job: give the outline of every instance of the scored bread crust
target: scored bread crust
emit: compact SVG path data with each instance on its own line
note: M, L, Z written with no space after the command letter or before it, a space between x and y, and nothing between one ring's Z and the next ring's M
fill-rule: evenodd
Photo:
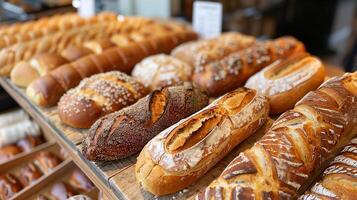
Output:
M267 99L263 96L257 94L255 90L244 88L240 88L225 95L218 99L202 110L168 128L152 139L144 148L138 157L135 171L137 179L144 189L156 195L163 195L176 192L188 186L202 176L238 144L251 135L266 121L269 109L269 104Z
M245 87L256 89L261 94L269 97L270 103L270 114L273 115L281 113L293 108L296 102L297 102L306 94L310 91L316 89L324 81L325 75L325 71L322 62L317 58L305 53L298 53L286 59L280 60L265 68L253 76L246 82Z
M87 159L95 161L114 160L124 158L140 151L147 142L163 130L182 119L192 114L201 109L208 104L208 97L196 89L189 85L183 85L185 86L170 87L155 91L146 97L141 99L136 103L119 111L105 116L96 121L91 128L87 137L83 142L83 146L82 150L83 154Z
M125 74L117 71L110 72L94 75L81 81L81 82L77 87L70 90L64 95L61 98L58 104L58 114L62 122L63 123L76 128L88 128L100 117L104 115L121 109L134 103L149 92L140 82L139 82Z
M296 53L305 51L304 45L293 37L282 37L272 41L258 42L242 50L230 54L219 60L195 68L192 79L194 84L198 86L202 90L208 93L209 96L218 96L244 85L248 78L270 64L279 59L285 58Z
M298 198L298 200L312 200L335 199L352 200L356 199L357 195L357 189L356 185L357 181L357 138L354 138L348 145L344 147L340 153L330 164L325 170L322 175L322 179L314 184L308 192Z
M280 116L262 138L255 143L253 147L239 154L226 168L219 177L215 180L203 191L196 197L199 199L294 199L305 191L309 185L319 173L321 169L336 153L340 147L347 144L356 133L352 131L357 122L357 72L352 74L346 74L341 77L336 77L329 80L320 86L318 90L309 93L295 105L294 109L286 112Z

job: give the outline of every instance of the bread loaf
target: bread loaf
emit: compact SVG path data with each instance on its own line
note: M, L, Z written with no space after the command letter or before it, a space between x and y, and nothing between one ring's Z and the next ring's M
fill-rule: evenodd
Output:
M0 164L4 163L8 161L13 158L16 154L18 154L22 152L21 148L17 147L19 146L13 145L7 145L5 146L0 148Z
M180 85L189 80L190 82L193 68L184 62L176 58L163 54L158 54L160 55L155 55L144 59L139 63L135 66L132 72L132 76L136 78L144 84L144 85L152 90L158 89L169 86L176 85Z
M259 71L263 68L277 60L285 58L296 53L304 51L304 45L300 42L290 37L283 37L272 41L257 43L245 49L227 56L220 60L196 67L192 78L194 84L198 86L201 90L205 91L211 96L218 96L244 85L247 79L255 73Z
M79 58L92 54L94 51L84 46L80 45L71 45L67 47L60 53L60 57L61 56L67 60L67 61L72 62L79 59Z
M46 53L44 54L40 54L36 56L27 62L21 62L17 64L11 72L10 77L12 82L17 85L22 87L26 87L29 84L34 80L43 75L46 74L54 69L67 62L69 62L61 56L57 54L51 53ZM26 74L26 76L23 75Z
M278 60L253 76L246 82L245 87L257 90L257 92L270 98L270 114L278 114L293 108L296 102L297 102L306 94L310 91L317 89L320 84L324 81L325 73L323 65L319 59L306 53L299 54L293 55L286 59Z
M322 179L314 184L308 192L298 198L298 200L319 200L325 199L348 200L352 200L356 199L357 193L357 189L356 185L357 181L357 142L357 138L354 138L349 145L345 146L339 155L332 161L327 169L323 172Z
M186 62L193 67L197 67L205 65L211 62L217 61L230 54L239 50L246 48L251 45L255 42L254 38L249 36L243 35L239 33L232 32L230 33L225 33L218 37L213 39L196 41L185 43L177 47L172 51L171 55L172 55Z
M203 192L198 195L197 199L296 199L298 195L303 193L318 174L320 173L320 169L336 154L339 148L347 144L357 133L350 130L357 124L357 72L339 77L332 78L320 86L318 90L309 93L295 105L294 109L286 112L277 119L263 137L254 144L253 147L242 152L231 162L217 179L210 184Z
M165 39L161 38L176 38L177 35L187 35L187 37L181 37L178 39L178 43L185 42L188 38L192 38L192 32L186 32L184 33L168 33L164 36L158 37L148 38L142 42L133 42L130 46L124 47L115 47L107 49L102 53L84 57L74 62L62 66L54 70L48 74L32 82L28 87L26 92L28 96L32 101L41 106L51 106L55 105L61 96L68 90L78 85L81 79L101 72L105 72L115 70L130 73L135 64L145 57L157 53L161 53L158 48L164 45ZM149 52L150 46L143 46L146 48L139 48L144 45L150 45L153 44L157 47L157 52Z
M29 120L29 116L24 110L20 109L18 110L17 110L5 113L0 115L0 128L14 124L24 120Z
M24 120L17 123L7 126L0 128L0 147L2 147L9 144L12 144L25 137L28 135L37 136L39 136L41 132L39 126L35 122L28 120Z
M204 109L166 129L150 141L144 148L138 157L135 170L137 179L144 189L156 195L163 195L173 193L185 188L202 176L236 146L256 131L260 126L264 124L267 118L269 110L269 104L267 99L263 96L258 95L255 90L244 88L240 88L225 95L215 101Z
M88 128L100 117L106 114L108 114L121 109L134 103L139 99L147 94L148 90L139 82L125 74L120 72L114 72L114 71L91 76L91 77L83 80L76 88L70 90L64 95L63 95L58 104L58 114L62 122L67 125L77 128Z
M208 104L208 98L203 94L189 85L186 84L183 86L170 87L155 91L143 98L133 105L114 113L105 116L98 120L91 128L87 137L83 142L83 154L87 159L95 161L114 160L124 158L139 152L147 142L163 130L182 119L192 114L201 109Z

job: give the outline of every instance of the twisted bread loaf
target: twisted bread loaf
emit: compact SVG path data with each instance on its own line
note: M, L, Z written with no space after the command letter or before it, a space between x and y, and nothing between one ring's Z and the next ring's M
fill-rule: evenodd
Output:
M269 110L269 104L267 99L263 96L258 95L255 90L244 88L240 88L223 96L212 103L204 109L168 128L152 139L144 148L138 157L135 170L137 179L144 189L156 195L163 195L176 192L190 185L202 176L236 146L256 131L260 126L264 124L267 118Z
M173 43L176 45L187 41L193 39L194 33L187 31L188 32L168 33L159 37L147 37L146 39L139 42L131 42L130 46L109 48L102 53L84 57L74 62L62 66L41 77L30 84L27 89L27 94L29 98L37 104L43 106L51 106L55 105L64 92L78 85L81 79L102 72L116 70L129 73L135 64L145 57L157 53L161 53L161 47L164 46L167 40L174 40L178 43Z
M325 199L344 200L352 200L356 199L357 195L357 186L356 188L357 180L357 138L354 138L349 145L345 146L340 154L331 162L329 167L323 173L321 181L315 183L311 189L303 195L298 198L300 200L321 200Z
M134 103L139 99L147 94L148 90L139 82L125 74L120 72L108 72L106 73L97 74L82 80L80 84L75 88L70 90L64 95L63 95L58 104L58 113L60 118L63 123L76 128L88 128L100 117L106 114L108 114L121 109Z
M196 67L192 77L194 84L198 86L202 90L207 92L211 96L218 96L242 86L249 77L263 68L277 60L285 58L298 52L304 52L304 45L293 38L287 37L283 37L272 41L257 43L245 49L227 56L220 60Z
M208 186L202 193L197 196L198 199L294 199L306 189L324 164L330 159L341 146L346 145L351 138L356 134L350 130L356 125L357 119L357 71L355 73L333 78L324 83L318 90L309 93L301 100L297 103L293 109L282 114L262 138L255 143L253 147L239 154L226 168L219 177Z
M289 58L280 60L265 68L250 78L244 86L256 90L261 94L269 97L270 105L270 114L278 114L286 111L294 107L295 103L311 90L315 90L324 80L325 74L323 65L319 59L315 57L313 57L306 53L300 53L290 56Z
M113 160L127 157L141 150L145 144L160 132L175 123L201 109L208 104L208 98L203 94L189 85L183 85L185 86L170 87L155 91L146 97L141 99L133 105L114 113L107 115L99 120L92 126L86 139L84 140L82 152L87 159L96 161L105 160Z
M230 33L225 33L218 37L213 39L196 41L188 43L183 44L174 49L171 54L176 57L184 61L193 67L197 67L205 65L211 62L219 60L228 55L232 53L245 48L253 44L256 40L252 37L248 36L237 33L232 32Z
M139 63L135 66L132 72L132 76L136 78L144 84L144 85L152 90L174 85L179 85L184 83L182 82L190 81L192 73L192 67L180 60L174 57L163 54L158 54L160 55L155 55L144 59Z

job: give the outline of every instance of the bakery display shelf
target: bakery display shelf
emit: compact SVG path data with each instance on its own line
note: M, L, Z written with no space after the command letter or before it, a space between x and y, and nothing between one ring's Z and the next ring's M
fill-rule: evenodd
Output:
M41 108L32 103L26 96L25 90L21 89L16 86L7 78L0 78L0 83L5 90L41 125L45 133L50 134L50 137L57 141L68 150L68 153L79 168L81 168L94 183L103 193L109 199L158 199L155 196L141 189L135 178L135 165L137 154L126 159L108 162L93 162L86 160L81 152L81 143L85 136L86 129L76 129L63 125L60 121L58 116L56 107L46 108ZM221 161L203 177L199 179L196 183L186 189L172 195L167 195L159 199L184 199L191 198L200 190L208 185L213 179L217 177L234 157L241 151L249 146L262 136L264 130L268 127L272 120L258 132L246 140ZM341 72L328 73L331 69L327 68L327 76L340 75Z

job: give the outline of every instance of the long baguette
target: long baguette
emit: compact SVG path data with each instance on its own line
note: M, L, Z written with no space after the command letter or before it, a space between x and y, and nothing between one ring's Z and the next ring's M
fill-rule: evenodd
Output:
M344 147L340 154L331 162L329 167L325 170L320 181L315 183L311 189L303 195L298 198L298 200L321 200L325 199L344 200L355 200L357 196L357 138L354 138L348 145Z
M29 98L37 104L43 106L52 106L56 104L64 92L78 85L81 80L94 74L115 70L121 71L129 74L134 65L146 56L162 52L162 50L168 50L160 47L165 46L165 42L177 37L177 44L172 45L171 49L176 45L193 39L193 32L181 32L177 33L173 32L174 33L168 33L159 37L148 37L142 42L131 42L129 47L114 47L106 50L100 54L96 54L84 57L74 62L61 66L48 74L36 80L29 85L27 89L27 94ZM154 52L150 51L153 43L157 47ZM182 34L187 37L178 38L178 35L182 36Z
M318 90L308 93L302 100L297 103L293 109L282 114L261 139L255 143L253 147L239 154L226 168L218 178L214 181L201 193L196 197L199 199L293 199L304 192L323 166L336 154L339 148L347 144L357 133L352 131L357 122L357 71L355 73L333 78L324 83Z

